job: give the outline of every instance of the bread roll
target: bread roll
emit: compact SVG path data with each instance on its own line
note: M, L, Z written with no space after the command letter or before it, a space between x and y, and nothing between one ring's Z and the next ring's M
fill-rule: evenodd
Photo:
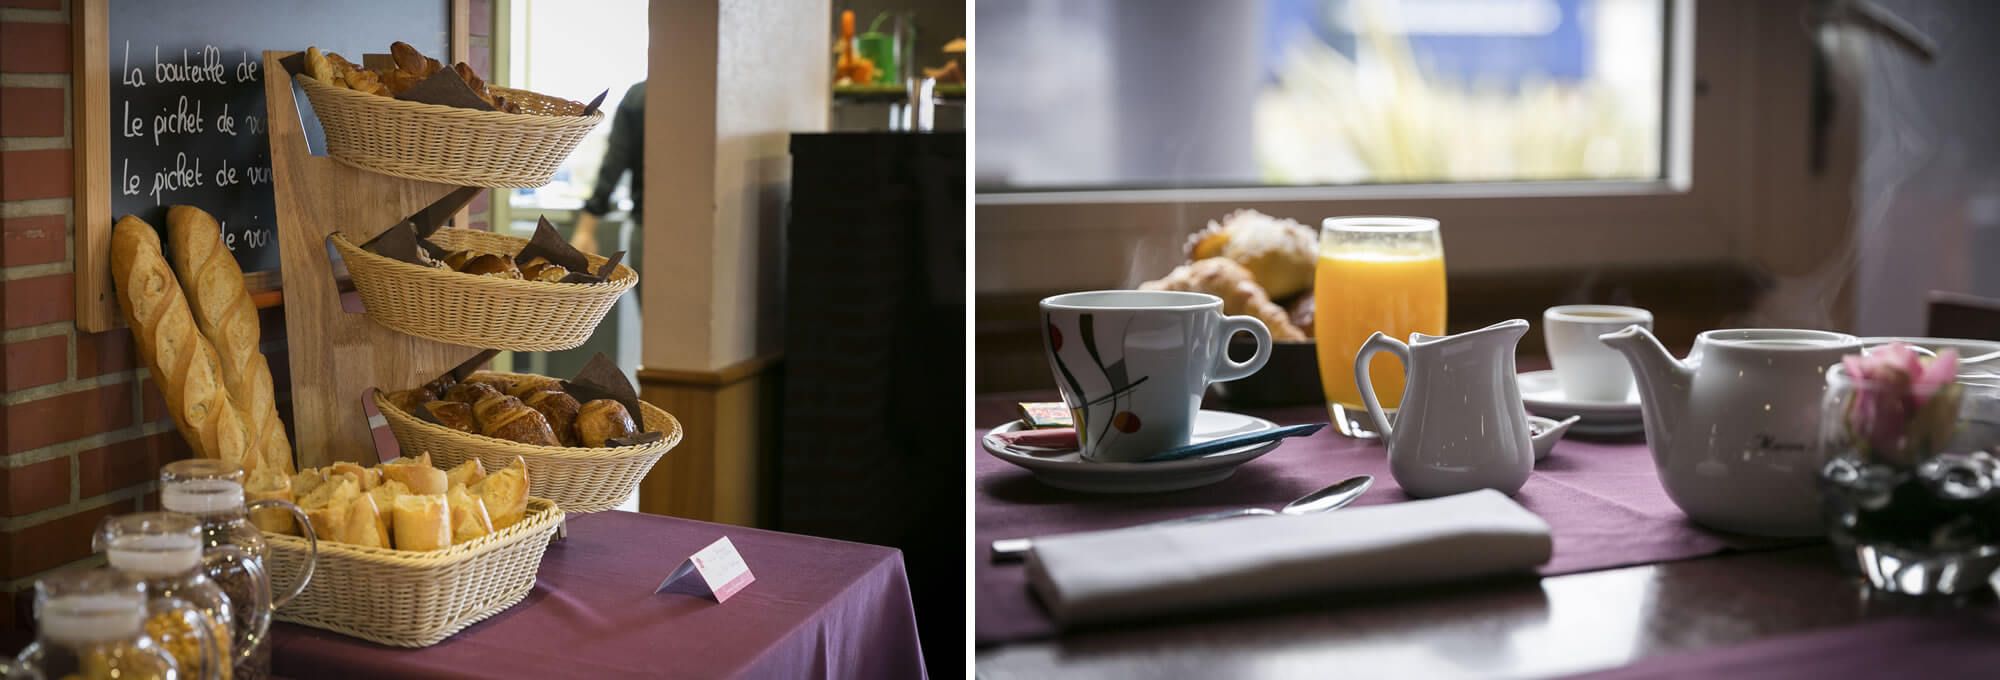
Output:
M118 303L130 328L138 350L181 433L198 457L223 459L251 473L258 466L258 453L252 450L252 436L224 385L220 358L200 332L179 283L163 255L159 236L151 225L129 214L119 220L113 228L111 269Z
M495 530L505 529L522 520L525 514L529 483L524 460L517 456L509 466L491 474L472 490L483 500Z
M222 239L221 227L210 214L194 206L178 205L169 208L167 220L174 269L184 285L197 326L217 352L224 384L251 436L252 450L258 456L258 465L278 468L288 474L294 470L291 446L276 408L272 378L266 358L258 349L261 333L258 316L238 264Z
M448 486L456 487L461 486L469 487L478 483L486 478L487 474L481 460L477 458L470 458L458 466L447 472Z
M403 457L383 464L378 467L384 479L398 481L407 486L411 493L419 495L433 495L446 493L449 483L446 473L432 466L428 452L416 458Z
M422 407L423 411L430 416L430 419L443 426L459 431L477 434L479 430L470 405L465 403L439 400L429 402Z
M463 266L459 267L458 271L470 274L515 279L523 278L521 272L509 257L491 254L481 254L466 261Z
M394 545L386 527L388 523L371 495L359 494L349 503L343 522L334 540L366 547L390 548Z
M456 250L448 252L442 263L454 270L459 270L471 259L481 254L470 250Z
M451 512L445 495L408 494L397 498L393 507L394 523L394 544L398 550L430 551L444 548L453 544L453 527Z
M475 539L492 533L494 529L492 521L483 500L471 494L465 486L453 486L446 496L450 507L452 528L451 541L454 545Z
M480 433L486 436L533 445L556 446L560 444L544 416L539 412L522 404L518 399L503 395L492 395L474 404L474 414L481 428Z
M597 399L581 405L575 424L579 442L582 446L594 448L605 447L607 440L636 434L638 430L631 416L622 403L609 399Z
M248 476L244 485L245 501L254 501L271 499L292 502L296 501L292 489L292 478L275 467L265 467ZM250 511L250 521L262 531L269 534L300 535L296 520L292 513L282 508L268 508Z
M580 441L575 428L575 423L581 407L575 398L564 392L553 390L541 390L530 394L522 398L523 403L543 415L562 446L578 446Z
M347 476L355 480L360 490L365 491L375 488L381 481L380 471L374 468L368 468L351 462L341 461L327 467L325 473L330 481L334 476Z
M520 271L524 279L548 282L559 282L569 274L569 270L561 265L554 264L538 257L521 267Z

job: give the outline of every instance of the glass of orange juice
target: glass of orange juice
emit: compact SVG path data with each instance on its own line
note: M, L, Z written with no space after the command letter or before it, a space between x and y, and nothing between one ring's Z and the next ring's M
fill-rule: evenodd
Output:
M1402 340L1412 333L1443 335L1446 321L1446 279L1438 220L1428 218L1367 216L1329 218L1323 221L1315 276L1314 329L1320 375L1331 421L1344 435L1361 438L1378 436L1362 426L1367 418L1354 376L1354 361L1364 341L1376 330ZM1404 369L1393 356L1379 352L1369 364L1370 377L1384 411L1393 411L1400 403L1404 385Z

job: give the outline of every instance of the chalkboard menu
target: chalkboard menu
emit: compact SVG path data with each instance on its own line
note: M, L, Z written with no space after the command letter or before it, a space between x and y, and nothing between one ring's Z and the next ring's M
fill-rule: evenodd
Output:
M246 272L272 271L279 267L269 145L265 130L263 50L299 51L309 46L342 53L358 63L364 53L386 53L390 42L401 40L441 59L448 54L449 2L397 0L210 0L192 1L108 0L108 36L111 217L133 214L164 230L167 206L192 203L215 215L223 226L224 240ZM317 125L301 95L300 107L315 153L323 153Z

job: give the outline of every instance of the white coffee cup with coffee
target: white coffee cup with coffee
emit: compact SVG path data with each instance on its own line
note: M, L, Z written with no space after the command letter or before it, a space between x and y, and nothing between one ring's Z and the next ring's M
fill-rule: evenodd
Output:
M1201 293L1129 290L1070 293L1041 300L1046 357L1075 424L1084 460L1096 462L1132 462L1191 443L1193 421L1209 383L1241 379L1261 369L1270 356L1272 343L1267 326L1252 316L1223 316L1221 298ZM1231 336L1246 332L1256 339L1256 353L1247 361L1233 361L1226 352Z
M1548 308L1543 315L1543 328L1548 356L1566 398L1579 401L1626 402L1634 384L1634 377L1623 355L1598 340L1598 336L1636 325L1652 330L1653 317L1650 311L1637 307L1606 305L1566 305Z

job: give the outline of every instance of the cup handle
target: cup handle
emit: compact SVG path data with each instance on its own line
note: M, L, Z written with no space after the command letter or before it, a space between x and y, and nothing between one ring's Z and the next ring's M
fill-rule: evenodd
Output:
M281 608L304 591L316 571L317 553L317 539L315 530L305 512L298 505L279 499L260 499L246 504L248 509L252 511L267 508L283 509L294 515L295 521L308 545L308 555L298 581L281 597L274 595L270 608L273 612Z
M1356 356L1353 370L1361 396L1368 413L1385 442L1392 437L1391 426L1380 405L1373 387L1369 369L1370 361L1377 352L1386 350L1398 356L1407 377L1410 364L1409 346L1378 331L1367 339Z
M1255 317L1239 315L1224 317L1220 325L1219 345L1216 356L1216 362L1210 382L1227 382L1247 377L1257 372L1268 362L1272 348L1272 340L1265 324ZM1230 359L1228 353L1228 342L1239 332L1249 332L1257 341L1256 353L1248 361L1238 362Z

